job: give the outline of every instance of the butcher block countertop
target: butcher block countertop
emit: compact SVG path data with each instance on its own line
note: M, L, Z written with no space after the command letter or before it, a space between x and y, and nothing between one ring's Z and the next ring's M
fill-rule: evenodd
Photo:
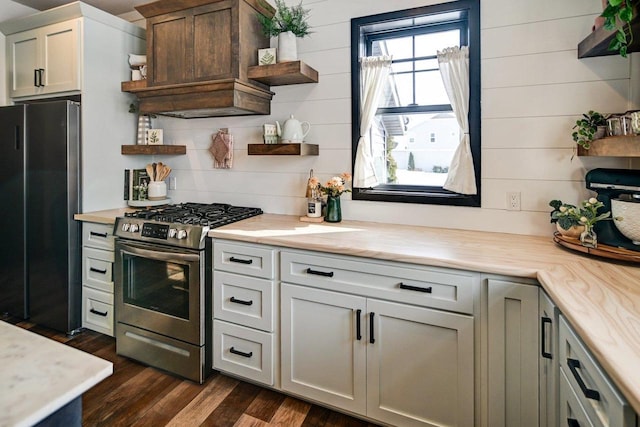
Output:
M345 221L335 224L301 222L297 216L265 214L211 230L210 237L307 250L458 269L517 277L537 279L590 349L637 413L640 413L640 266L613 262L567 250L554 244L551 235L545 237L352 221ZM86 216L95 219L94 214L83 214L81 220Z
M115 224L115 218L120 216L124 216L125 213L135 211L135 209L131 208L120 208L118 209L114 209L98 211L87 213L79 213L74 215L74 219L80 221L99 223L108 224Z

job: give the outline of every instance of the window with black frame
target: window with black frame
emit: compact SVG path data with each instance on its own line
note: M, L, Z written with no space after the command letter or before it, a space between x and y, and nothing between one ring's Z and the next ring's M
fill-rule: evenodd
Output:
M480 97L479 0L462 0L454 2L352 19L352 119L354 179L362 169L361 160L366 157L369 179L354 181L353 199L470 206L480 206ZM461 127L459 106L457 117L440 70L443 52L453 47L463 49L468 56L467 87L468 96L467 133ZM466 137L468 157L473 190L462 193L445 189L451 180L451 169L460 170L457 151ZM363 62L386 57L387 69L376 89L367 84L370 72ZM372 101L365 98L377 89L374 111L368 114L366 109Z

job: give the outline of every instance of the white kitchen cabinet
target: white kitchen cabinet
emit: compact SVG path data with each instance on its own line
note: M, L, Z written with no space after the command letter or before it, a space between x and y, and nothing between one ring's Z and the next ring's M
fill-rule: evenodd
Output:
M561 378L560 393L560 416L559 425L606 427L636 427L636 415L626 400L620 393L601 368L570 326L566 318L561 314L559 318L559 357Z
M114 255L114 245L113 226L108 224L84 222L82 228L83 232L82 263L82 326L84 327L114 337L113 273Z
M539 350L539 398L540 399L539 422L540 427L558 427L558 420L559 378L558 374L559 368L558 339L558 323L559 311L555 305L544 291L540 288L539 293L540 349Z
M488 292L488 377L488 425L492 427L535 427L539 425L538 414L539 410L538 369L538 286L534 284L524 284L503 280L488 278L487 282Z
M379 262L307 252L281 251L281 329L282 389L301 396L393 425L426 426L474 426L474 323L472 302L479 288L478 274L384 262ZM429 306L447 306L469 314L454 313Z
M7 61L9 84L9 97L16 98L39 95L48 95L81 90L82 52L80 44L82 39L82 19L79 18L13 34L6 38Z
M279 287L276 264L278 253L275 249L259 245L226 242L214 239L213 246L213 367L218 370L272 387L278 387L279 353L276 346L279 329L278 301Z

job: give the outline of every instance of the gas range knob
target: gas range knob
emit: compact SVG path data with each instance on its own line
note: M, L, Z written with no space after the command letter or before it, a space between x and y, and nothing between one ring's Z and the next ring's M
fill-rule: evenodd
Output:
M134 233L139 231L139 225L137 224L131 224L130 227L130 232Z
M128 223L123 223L122 226L122 231L126 232L129 231L130 227L130 224Z
M177 230L176 238L180 240L183 239L185 239L187 236L187 231L185 230Z
M170 238L174 238L176 237L177 229L173 228L170 228L168 231L168 237Z

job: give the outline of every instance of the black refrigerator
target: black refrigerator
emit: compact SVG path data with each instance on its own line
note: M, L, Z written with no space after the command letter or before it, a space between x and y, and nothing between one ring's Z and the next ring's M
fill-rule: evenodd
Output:
M72 218L80 209L80 105L66 100L0 107L0 219L3 223L1 235L0 274L0 313L27 319L33 323L67 333L72 333L81 326L81 225Z

